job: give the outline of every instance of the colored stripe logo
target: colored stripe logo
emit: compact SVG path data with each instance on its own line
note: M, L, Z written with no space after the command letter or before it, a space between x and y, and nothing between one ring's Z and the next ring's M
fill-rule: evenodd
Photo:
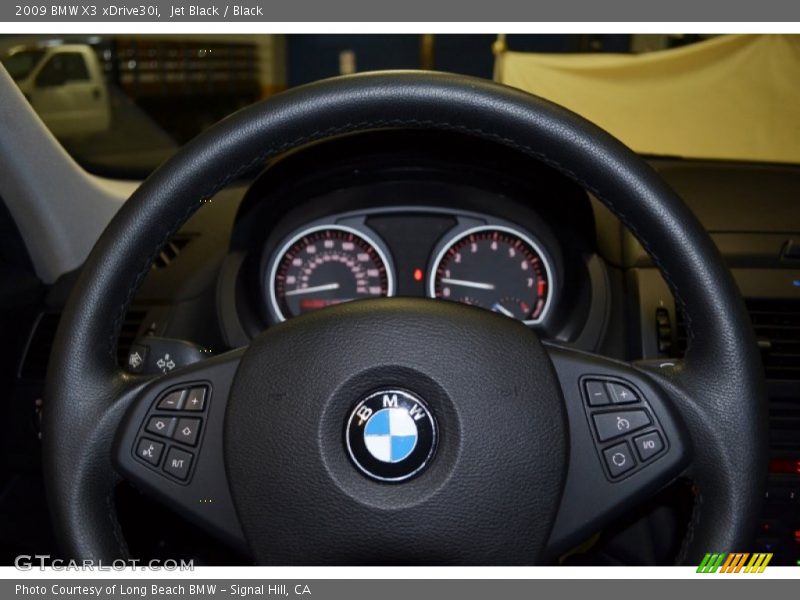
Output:
M773 553L707 553L700 564L697 569L697 573L763 573L773 556Z

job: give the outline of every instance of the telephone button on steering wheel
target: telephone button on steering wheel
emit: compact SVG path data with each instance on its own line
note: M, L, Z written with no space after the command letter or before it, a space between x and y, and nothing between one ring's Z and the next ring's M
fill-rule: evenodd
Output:
M155 466L158 465L165 446L163 443L145 438L141 438L138 443L136 451L137 456L148 463Z

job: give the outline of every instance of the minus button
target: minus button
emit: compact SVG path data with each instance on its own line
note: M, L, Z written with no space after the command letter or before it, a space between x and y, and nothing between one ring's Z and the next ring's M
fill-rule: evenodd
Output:
M602 406L611 404L611 399L608 394L606 387L602 381L594 380L589 380L585 382L585 387L588 404L591 406Z

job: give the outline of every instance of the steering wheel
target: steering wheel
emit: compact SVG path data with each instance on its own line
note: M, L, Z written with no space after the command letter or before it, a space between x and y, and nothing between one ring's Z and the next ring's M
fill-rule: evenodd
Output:
M233 114L182 148L139 187L110 223L85 263L59 325L47 375L42 437L47 494L57 537L69 557L111 560L128 555L115 513L111 492L123 477L264 564L534 564L550 561L679 476L689 477L696 489L693 516L677 562L696 564L705 552L745 550L755 530L766 474L765 392L757 346L740 295L713 242L686 206L647 164L617 140L579 116L539 98L483 80L429 72L384 72L332 79L297 88ZM115 347L122 320L157 252L194 212L230 182L278 154L330 136L385 128L445 130L509 146L554 168L596 196L635 234L663 275L686 318L689 347L682 361L625 363L542 341L518 321L472 307L430 299L388 298L347 303L290 320L261 333L249 345L158 377L126 374L116 363Z

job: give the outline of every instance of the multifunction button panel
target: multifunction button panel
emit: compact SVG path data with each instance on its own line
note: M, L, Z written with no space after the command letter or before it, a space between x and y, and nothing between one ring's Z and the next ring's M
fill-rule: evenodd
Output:
M210 385L202 383L196 383L170 389L160 395L149 409L137 435L133 451L138 460L146 464L163 475L184 483L189 481L198 454L200 438L210 398Z
M645 467L667 449L667 440L646 399L630 382L597 376L592 376L582 379L582 389L585 402L585 407L595 444L609 478L614 481L624 478Z

